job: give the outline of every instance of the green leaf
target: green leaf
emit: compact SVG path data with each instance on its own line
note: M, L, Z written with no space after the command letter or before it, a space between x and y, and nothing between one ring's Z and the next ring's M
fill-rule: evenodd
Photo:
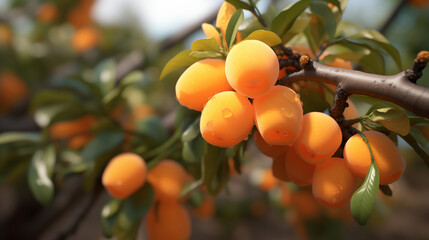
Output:
M162 122L160 118L156 116L152 116L138 121L135 124L136 131L140 134L144 134L146 136L153 142L157 145L163 142L168 138L168 134L166 130L162 124Z
M213 58L220 58L224 56L222 53L211 51L193 51L195 52L191 52L190 55L192 57L200 59Z
M72 92L77 93L81 96L90 97L93 95L100 97L101 94L95 85L91 83L79 78L80 77L65 77L67 78L62 78L58 81L53 83L53 87L74 91Z
M78 102L78 101L75 95L69 92L65 91L53 90L46 89L40 91L32 98L31 103L31 109L34 109L33 110L45 105L69 102L74 102L74 103Z
M34 115L35 122L42 128L46 127L56 122L75 119L83 115L84 111L83 106L71 103L58 103L60 104L49 105L38 108L35 112Z
M159 78L162 79L169 74L178 69L189 66L196 62L200 60L200 59L190 56L191 51L193 50L188 49L181 52L171 59L164 67Z
M95 68L95 82L96 84L99 88L100 89L103 96L107 94L109 92L115 87L116 69L116 64L114 59L106 59L98 64Z
M329 37L330 42L334 39L337 25L337 22L335 16L331 10L327 5L325 2L315 1L314 1L310 3L310 8L312 12L318 16L324 24L325 31L328 35Z
M415 125L421 123L429 123L429 119L417 116L409 116L410 123L411 125Z
M204 182L207 187L208 192L213 196L217 196L226 184L229 177L228 161L227 157L225 153L225 149L214 146L210 144L207 144L207 149L203 158L202 163L202 178Z
M192 140L196 138L200 133L200 118L197 118L182 134L181 137L182 142L187 142Z
M54 193L54 186L52 180L51 180L56 159L54 146L50 145L45 148L39 150L35 152L31 161L28 171L28 183L33 194L37 201L46 206L50 203L53 197Z
M402 66L400 56L398 50L388 42L388 41L382 34L375 30L362 30L357 33L346 37L345 40L368 47L392 57L398 67L399 70L402 70Z
M429 154L424 151L419 145L415 138L410 134L409 134L405 136L401 136L401 138L405 140L415 151L423 160L428 168L429 166Z
M122 205L122 201L118 199L111 199L110 201L103 206L101 213L101 218L102 230L105 237L109 238L113 237L113 233L114 227L118 214L119 211Z
M312 0L301 0L297 2L296 2L285 9L275 16L270 27L271 31L282 37L292 26L295 21L299 16L309 5L311 1Z
M248 3L238 0L224 0L227 2L231 4L237 8L238 9L243 9L251 11L253 11L252 5L251 7Z
M265 30L257 30L253 32L243 40L258 40L263 42L269 46L272 47L282 43L282 40L273 32Z
M202 160L205 154L207 145L205 141L199 133L196 138L190 141L183 142L182 153L182 157L185 162L192 163L200 163Z
M330 3L337 7L340 13L344 12L343 11L343 9L342 9L340 1L336 0L321 0L329 3Z
M359 224L364 225L366 224L371 214L372 210L379 187L379 173L377 165L373 162L370 166L367 174L363 183L357 190L353 195L350 202L351 211L354 218Z
M389 196L393 196L393 193L389 185L380 185L379 188L384 195Z
M194 41L191 46L191 50L194 51L204 51L215 52L219 52L221 51L220 47L217 43L216 39L214 38L207 38L203 39L199 39Z
M306 29L310 22L311 18L308 13L303 12L295 21L291 27L289 29L281 38L283 43L289 42L292 38L301 33L302 33L303 29Z
M84 147L82 151L82 155L84 162L92 162L101 155L109 151L117 146L122 142L124 138L124 134L122 132L104 131L96 134L92 140Z
M243 10L239 9L232 15L227 27L225 35L225 37L228 50L229 48L230 50L236 38L237 33L239 26L243 20L244 19L244 15Z
M41 141L41 134L38 132L6 132L0 134L0 145L18 142L36 142L34 143Z
M375 110L370 114L369 114L368 118L373 121L381 124L389 130L404 136L408 134L410 130L410 125L407 113L403 109L397 108L388 107L386 108L380 108Z
M140 89L145 90L150 87L151 82L144 72L137 70L135 71L133 71L128 74L119 82L119 86L126 87L131 85L138 86Z

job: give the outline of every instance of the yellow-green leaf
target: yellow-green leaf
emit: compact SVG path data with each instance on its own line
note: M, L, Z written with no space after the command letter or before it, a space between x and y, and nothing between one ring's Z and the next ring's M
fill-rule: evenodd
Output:
M385 108L380 108L375 110L369 115L369 119L373 121L381 124L389 130L399 134L405 136L409 133L410 129L410 122L406 113L403 109L390 107Z
M244 40L257 40L261 41L270 46L275 46L279 44L281 44L281 40L279 36L277 36L274 32L265 30L258 30L253 32Z

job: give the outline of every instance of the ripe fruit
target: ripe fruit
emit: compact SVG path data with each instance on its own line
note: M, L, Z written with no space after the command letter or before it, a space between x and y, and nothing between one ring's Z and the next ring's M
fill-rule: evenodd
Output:
M190 217L184 206L178 203L169 203L159 202L154 204L147 214L146 227L149 240L186 240L190 238L191 232L191 222Z
M204 59L193 64L182 74L176 84L175 91L176 89L176 96L180 104L194 110L201 111L209 99L219 92L228 91L233 90L226 79L225 70L225 61L220 59Z
M233 88L239 93L251 98L261 96L269 91L274 85L277 80L279 73L279 63L276 54L269 46L262 42L257 40L246 40L237 44L232 48L227 57L226 60L225 70L228 81Z
M297 214L300 219L306 220L318 218L321 214L321 210L320 206L313 196L310 189L300 189L292 193L291 200L292 205Z
M306 186L312 184L315 165L310 164L302 159L295 150L294 148L291 148L286 155L285 164L286 171L289 178L292 182L299 186Z
M263 154L267 156L272 157L278 156L284 154L288 151L289 147L288 146L280 145L273 145L266 143L259 132L260 131L255 131L253 135L253 139L255 143L258 148Z
M406 163L396 145L385 135L376 131L367 131L363 133L368 139L374 158L379 170L379 184L384 185L389 184L394 182L400 178L405 168ZM356 134L350 138L345 145L344 150L344 157L349 168L357 175L362 178L365 178L369 168L371 161L369 150L365 142L359 134Z
M77 119L68 121L64 121L53 124L50 128L49 131L51 138L56 139L63 139L72 137L75 135L84 134L82 133L88 132L97 121L97 120L94 116L90 115L86 115Z
M0 76L0 110L9 111L18 103L24 99L28 95L28 90L26 84L18 76L11 72L3 72Z
M273 176L282 181L288 182L290 180L287 173L286 168L286 153L283 154L278 156L273 157L272 170L272 172ZM286 148L289 149L289 147Z
M214 199L210 196L206 194L204 196L203 202L197 207L191 210L197 217L204 219L209 219L213 217L215 213L216 209L215 208L215 204Z
M49 3L45 3L41 5L38 10L37 17L38 20L45 23L49 23L57 19L58 15L58 11L57 7L53 4Z
M342 135L341 130L336 121L328 115L320 112L311 112L304 115L301 134L294 145L296 150L302 159L312 164L321 164L332 156L340 146L342 141Z
M301 129L301 125L303 117L303 111L299 97L291 88L278 85L273 87L264 95L254 99L253 104L255 111L255 121L259 131L266 143L274 145L288 145L293 143L297 139Z
M163 202L177 202L183 189L187 182L188 176L183 166L176 162L172 160L167 159L161 161L148 172L148 182L153 186L155 193L156 199Z
M0 47L5 47L9 45L10 45L11 42L13 37L13 33L9 26L3 23L0 23Z
M238 93L231 91L227 91L216 94L208 101L201 114L200 127L201 133L204 139L210 144L221 147L232 147L245 139L250 132L254 124L254 111L250 101Z
M313 182L312 189L314 197L322 203L327 206L333 208L338 208L344 206L350 199L352 195L355 190L357 179L351 170L347 166L344 159L338 158L331 158L325 162L321 164L316 166L313 177Z
M77 30L76 31L73 36L72 41L72 46L75 51L79 53L84 52L92 48L98 44L99 40L99 35L98 31L94 28L90 27L84 27Z
M94 1L95 0L80 0L78 4L70 10L70 11L67 17L68 22L74 26L76 28L85 26L90 24L91 22L91 11Z
M146 176L146 164L144 160L138 155L133 153L123 153L118 155L111 160L105 169L102 176L102 183L104 187L108 190L109 194L116 198L121 199L126 198L132 194L136 191L144 184Z
M68 143L68 147L72 148L73 149L80 149L90 142L92 140L93 136L93 134L91 133L85 133L87 134L83 134L75 136L70 139Z
M261 176L260 187L263 191L268 191L272 189L279 183L277 178L274 177L271 169L265 169L260 172Z

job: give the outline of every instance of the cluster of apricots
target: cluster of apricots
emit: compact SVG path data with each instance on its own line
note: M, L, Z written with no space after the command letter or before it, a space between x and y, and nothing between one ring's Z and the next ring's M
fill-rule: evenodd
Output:
M120 199L124 199L130 196L143 186L146 181L153 187L155 194L155 202L152 206L147 215L146 226L149 239L154 240L170 239L183 240L189 239L191 232L191 222L189 214L181 202L181 193L189 179L187 172L180 164L175 161L167 159L161 161L148 171L145 162L139 155L132 153L122 153L111 160L106 167L102 176L102 183L111 196Z
M259 40L244 40L233 46L225 59L205 59L191 65L180 77L176 85L176 95L180 104L194 110L201 111L200 128L202 136L208 143L220 147L231 147L246 139L255 124L257 129L253 135L254 141L263 153L273 158L273 174L279 179L292 182L299 186L307 186L312 185L314 197L327 206L335 208L346 204L358 186L359 180L366 177L371 161L368 147L359 134L350 138L345 145L343 154L344 158L333 157L341 145L343 140L341 128L335 120L327 114L319 112L311 112L303 114L302 103L298 94L290 88L275 84L279 76L279 62L276 54L269 46ZM369 131L364 133L368 139L380 172L380 185L390 184L400 178L405 167L405 162L395 144L384 134L374 131Z

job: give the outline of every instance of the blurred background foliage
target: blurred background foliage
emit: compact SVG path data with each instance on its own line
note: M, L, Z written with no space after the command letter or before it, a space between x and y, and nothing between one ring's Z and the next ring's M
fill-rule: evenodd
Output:
M0 132L22 132L8 137L17 139L10 144L0 145L0 225L1 239L24 239L36 236L37 239L58 239L70 235L70 239L102 239L100 215L102 205L109 200L106 194L96 198L95 193L101 192L98 174L112 156L132 149L147 159L154 160L159 156L181 159L169 144L168 139L179 136L184 130L174 118L178 107L173 87L181 72L174 72L160 82L159 77L165 63L183 49L189 49L193 41L204 37L200 27L202 22L213 22L222 1L155 1L72 0L49 1L0 0ZM387 239L394 236L400 239L423 239L429 235L426 229L429 213L427 199L429 191L424 188L428 177L418 156L409 148L403 146L402 151L408 164L404 179L393 185L394 199L380 194L373 217L367 227L358 227L347 213L328 211L319 207L306 189L295 190L293 186L283 185L270 177L269 164L251 145L245 154L242 174L238 176L233 173L225 191L214 201L203 191L196 191L188 201L190 208L196 209L209 197L208 210L193 214L193 239L291 239L302 238L331 239L335 238L358 239L364 238ZM364 29L379 29L399 51L403 69L398 69L393 59L385 58L386 74L394 74L409 67L418 52L429 49L429 2L425 1L350 0L342 19ZM32 182L41 177L37 170L37 160L33 155L37 150L52 181L45 188L32 191L40 194L31 195ZM268 20L293 1L261 0L257 4ZM199 166L191 161L186 162L187 168L195 179L199 179ZM195 120L195 113L180 108L178 112L188 119L187 126ZM249 29L259 24L246 13L244 25ZM426 69L419 85L429 86L429 70ZM363 104L357 108L362 115L369 107ZM72 120L74 124L62 126L55 123ZM63 150L52 154L53 145ZM139 231L139 238L145 239L144 229ZM83 173L84 178L76 177L75 173ZM208 220L197 220L199 215ZM55 194L49 185L55 185ZM71 134L63 129L72 129ZM92 162L87 159L98 159Z

